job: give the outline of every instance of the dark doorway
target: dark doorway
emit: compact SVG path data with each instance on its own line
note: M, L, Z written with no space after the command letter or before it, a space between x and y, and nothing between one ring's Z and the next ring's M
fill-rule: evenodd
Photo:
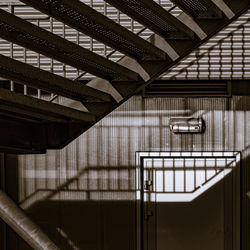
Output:
M138 166L138 191L140 188L140 203L138 211L139 219L138 249L149 250L210 250L214 249L219 250L240 250L240 157L238 153L232 152L200 152L190 153L186 152L172 153L157 153L153 152L149 153L142 152L137 154Z

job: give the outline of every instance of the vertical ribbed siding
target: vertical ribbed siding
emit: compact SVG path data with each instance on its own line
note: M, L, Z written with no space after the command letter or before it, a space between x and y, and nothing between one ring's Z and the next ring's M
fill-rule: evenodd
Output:
M83 203L93 201L98 203L98 216L111 216L116 211L122 211L123 216L130 218L125 221L120 220L119 227L123 227L127 234L126 241L133 241L133 233L128 233L128 225L132 225L135 219L133 215L135 196L135 151L240 151L242 155L242 179L243 183L242 205L243 249L249 249L249 241L250 236L249 227L250 219L249 214L250 208L249 199L246 194L250 189L250 173L249 169L250 159L250 110L250 97L216 98L152 98L146 99L136 96L131 99L61 151L49 151L46 155L26 156L19 156L19 177L20 183L19 187L20 202L30 195L28 204L36 204L45 198L49 201L68 202L75 201ZM169 131L169 118L175 116L187 116L202 117L206 124L206 131L202 134L174 134ZM116 227L111 217L106 217L111 218L99 222L100 228ZM113 205L107 210L106 205L110 201ZM58 218L62 224L64 219L59 213ZM119 207L118 202L123 202L123 206ZM43 189L43 193L37 192ZM107 239L112 236L106 235ZM65 209L61 207L59 211ZM84 217L89 215L80 215Z
M169 99L166 103L166 99L156 98L143 99L144 105L143 109L144 115L144 134L145 142L143 146L145 148L141 151L145 151L152 150L150 151L169 150L174 150L181 147L181 137L179 137L174 134L170 133L169 128L169 118L172 116L184 116L186 112L185 109L185 100L181 98L175 98Z
M242 249L249 249L250 247L250 198L247 194L250 190L250 130L250 97L236 97L232 99L231 108L235 110L234 114L229 121L234 127L234 133L230 134L233 136L233 147L241 151L243 161L241 166L242 174L241 172L242 178L242 222Z
M76 201L83 202L91 200L99 203L98 213L101 214L104 207L101 201L112 201L115 207L118 200L129 201L131 210L126 211L133 221L132 213L133 208L135 177L135 151L205 151L224 150L241 151L243 160L243 216L244 220L243 225L244 249L249 249L249 243L246 239L250 239L249 198L245 195L250 188L249 155L250 129L249 98L234 97L232 101L225 99L169 99L159 98L143 100L139 97L135 97L61 151L50 151L46 155L30 156L19 156L19 188L20 202L28 197L28 205L36 204L44 199L60 201ZM163 76L163 78L194 79L241 79L250 77L249 22L250 11L233 23ZM26 52L26 59L28 63L73 79L78 73L77 69L65 66L59 62L52 60L16 45L14 45L14 58L23 61ZM186 115L202 115L208 128L203 135L178 135L170 133L168 126L170 116L183 116ZM68 27L52 19L53 32L94 51L104 56L112 50L84 34L80 34ZM111 6L104 7L104 1L85 1L96 9L134 32L138 32L142 26ZM2 54L10 55L11 45L1 39L0 50ZM27 15L34 16L34 9L25 7L21 7L17 9L18 15ZM49 20L38 21L43 28L50 29L50 24ZM59 207L60 224L64 224L64 219L60 212L65 208ZM103 221L98 225L106 228L109 222L102 217ZM161 0L162 7L169 8L170 2ZM122 54L118 52L112 56L111 60L117 60ZM147 31L141 35L146 38L153 32ZM86 73L85 78L94 77ZM127 225L124 221L119 226ZM37 11L35 16L40 15ZM229 106L232 110L228 111Z

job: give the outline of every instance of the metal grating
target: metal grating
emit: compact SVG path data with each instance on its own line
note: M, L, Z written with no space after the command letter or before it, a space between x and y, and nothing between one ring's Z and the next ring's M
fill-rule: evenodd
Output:
M171 32L177 31L177 29L169 24L159 16L151 10L150 9L145 7L140 1L134 0L125 0L118 4L124 5L128 8L133 12L144 17L148 22L152 22L153 25L158 27L166 32L166 33Z
M186 12L195 18L199 18L203 16L203 15L211 11L205 6L205 5L200 2L202 1L196 0L176 0L176 4L179 4L180 8L181 8ZM174 1L175 3L175 0Z
M209 10L203 5L201 3L199 0L182 0L183 4L189 9L190 9L195 16L199 16L200 11L201 12L205 12Z
M197 79L250 79L250 55L248 46L249 28L249 18L250 12L247 12L219 33L182 61L162 75L161 78L166 79L186 79L190 80ZM109 55L114 50L90 37L75 30L52 18L50 18L36 10L17 1L7 4L1 3L0 8L7 11L12 12L16 15L24 19L29 19L32 23L52 32L96 53L105 56ZM79 76L83 71L44 56L2 39L0 39L0 48L1 54L8 56L12 56L16 59L55 73L68 78L73 79ZM114 7L101 0L83 0L83 2L118 23L135 33L139 32L144 26L129 17ZM154 0L163 8L167 10L171 9L174 5L168 0ZM116 61L120 59L122 54L117 51L110 56L110 60ZM147 29L140 34L140 37L147 38L153 33ZM81 79L92 79L94 76L86 72ZM173 11L175 16L179 15L181 12L177 7Z
M63 23L58 21L43 14L29 6L24 5L18 1L8 3L0 3L0 8L11 13L12 13L21 18L27 20L36 25L75 43L100 55L107 57L111 60L117 61L124 55L118 51L115 51L111 48L82 33L71 28ZM62 76L74 79L79 76L84 79L90 79L94 77L92 74L84 72L84 74L78 69L42 55L24 48L15 44L12 44L6 40L0 39L0 49L3 54L7 56L11 56L19 60L25 61L28 63L46 70L51 71ZM149 30L144 30L144 26L130 18L123 13L112 6L108 5L105 1L101 0L87 0L83 2L99 12L107 16L111 19L134 33L140 32L140 36L146 39L153 33ZM161 0L162 5L167 8L171 7L171 3L167 0Z
M222 14L221 12L213 2L209 0L210 1L204 0L173 0L173 2L177 5L185 12L197 19L196 21L199 19L213 19L222 18Z
M118 2L114 0L107 0L109 3L122 11L131 17L131 18L136 20L155 32L168 39L184 39L193 38L193 32L186 26L177 19L173 17L174 15L174 10L177 7L174 5L166 11L161 5L157 4L153 1L143 1L127 0L123 0Z
M45 1L39 3L29 0L23 0L23 2L31 5L45 13L46 13L64 22L79 31L89 35L100 41L105 43L112 47L117 49L130 56L138 59L139 60L156 59L160 59L165 58L164 53L154 46L146 41L128 31L126 28L120 26L113 22L103 15L94 10L86 4L75 1L68 2L63 0Z
M16 16L11 15L4 11L1 11L0 33L3 38L13 41L23 46L57 59L75 67L91 72L96 75L111 80L119 80L123 78L127 79L129 73L136 74L129 70L121 66L107 60L97 55L70 42L41 29L38 27L15 17ZM117 69L124 69L128 74L124 74L122 78L117 71Z

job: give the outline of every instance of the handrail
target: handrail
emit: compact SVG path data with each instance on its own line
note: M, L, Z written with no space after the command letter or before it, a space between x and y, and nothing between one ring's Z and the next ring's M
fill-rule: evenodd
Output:
M31 220L20 207L18 207L12 199L2 190L0 190L0 217L20 236L33 248L39 250L60 250L49 238L42 230L42 229Z

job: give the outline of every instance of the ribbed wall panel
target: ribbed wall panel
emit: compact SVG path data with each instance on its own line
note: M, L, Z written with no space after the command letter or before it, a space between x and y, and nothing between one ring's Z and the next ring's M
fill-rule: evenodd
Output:
M88 214L78 214L79 218L86 218L86 227L90 227L96 233L100 250L101 242L108 248L112 243L112 236L106 232L117 231L117 239L125 249L134 249L133 239L133 232L129 232L135 223L134 211L135 191L135 151L242 151L242 172L243 190L242 211L244 220L242 224L243 230L243 250L249 250L250 229L250 202L246 194L250 189L250 173L249 169L250 159L250 99L246 97L220 98L157 98L143 99L137 96L127 102L65 148L59 151L50 151L45 155L35 155L19 156L19 195L20 203L30 214L33 208L45 202L47 210L40 211L43 222L54 232L55 226L67 224L63 215L66 208L61 205L57 206L57 225L45 220L51 202L57 202L64 205L72 202L83 204L93 202L97 203L96 218L100 221L92 226L91 220L87 220ZM249 44L250 30L249 19L250 15L249 11L162 76L163 79L250 79L250 48ZM14 58L70 78L75 78L80 72L76 69L28 50L0 39L0 53L11 57L12 47ZM57 21L50 19L32 22L86 48L104 56L113 50L83 34L77 32ZM206 123L206 130L204 134L172 134L168 128L169 118L174 116L202 116ZM111 6L102 1L89 1L85 2L97 10L136 33L144 27ZM22 6L16 8L16 14L24 18L31 17L45 18L45 16L29 7ZM76 245L83 244L78 234L71 239ZM159 1L164 8L168 9L172 6L168 0ZM110 58L115 61L123 55L117 52ZM146 39L153 32L146 30L141 36ZM114 216L117 211L128 221L123 220ZM125 233L119 233L118 228L124 228ZM92 78L93 76L86 74L83 78ZM111 202L112 206L107 208L106 202ZM83 243L88 247L93 243ZM0 8L8 9L7 5ZM62 236L57 236L60 241ZM123 239L118 236L122 235Z
M243 186L242 207L243 219L242 223L243 229L243 250L249 249L249 242L246 240L250 238L249 225L249 199L246 194L250 189L249 181L250 177L249 165L250 153L249 147L250 143L250 97L218 98L154 98L144 99L137 96L123 104L120 108L113 112L61 151L49 151L46 155L28 156L19 156L19 178L20 184L19 192L21 205L29 212L31 204L36 205L47 200L49 205L51 201L67 203L76 202L83 204L90 202L97 202L101 214L121 212L125 216L129 217L131 221L119 221L119 227L123 227L126 232L123 241L128 236L132 241L128 222L132 225L135 220L133 216L135 196L135 151L240 151L242 155L242 178ZM169 118L175 116L187 116L202 117L207 125L204 134L174 134L169 131ZM109 226L115 228L114 222L111 218L109 222L100 222L103 229ZM128 206L124 212L117 202L126 202ZM106 202L112 202L112 206L106 211ZM65 218L59 216L58 220L62 224ZM58 211L63 211L64 207L58 207ZM83 218L89 215L83 214ZM23 203L25 198L29 199Z

